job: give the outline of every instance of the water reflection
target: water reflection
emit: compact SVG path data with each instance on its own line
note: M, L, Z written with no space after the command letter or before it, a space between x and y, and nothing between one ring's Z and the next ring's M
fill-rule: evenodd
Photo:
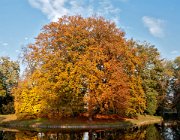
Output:
M172 123L167 122L163 127L160 127L159 132L160 134L161 132L161 134L165 140L179 140L180 138L180 125L176 124L175 126L173 121Z
M148 126L134 129L124 130L90 130L83 132L85 131L66 131L62 132L58 131L50 132L52 131L45 131L41 132L33 131L24 131L14 132L0 131L0 140L179 140L180 138L180 130L178 125L172 126L160 126L150 125Z

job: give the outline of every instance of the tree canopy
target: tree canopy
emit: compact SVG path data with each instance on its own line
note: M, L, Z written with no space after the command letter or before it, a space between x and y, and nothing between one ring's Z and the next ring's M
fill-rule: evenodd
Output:
M107 113L124 114L126 109L130 106L128 105L129 95L129 84L128 77L124 69L125 62L121 60L124 57L127 46L127 42L124 38L124 32L117 28L115 24L102 18L91 17L86 19L79 16L66 17L60 18L58 22L53 22L43 27L42 31L38 36L35 43L28 46L29 52L24 55L25 61L32 64L29 70L31 74L23 81L15 91L15 104L17 113L28 113L36 115L52 117L74 116L83 112L87 112L92 117L98 113L109 114Z
M41 32L36 38L35 42L29 45L24 49L23 56L23 60L27 65L25 78L18 82L18 86L12 90L15 98L15 106L16 114L20 117L27 118L31 117L35 118L39 117L56 118L79 116L83 114L88 114L89 118L93 118L96 114L116 114L120 116L125 116L134 117L138 114L148 113L149 114L154 114L165 98L166 89L168 80L166 72L164 68L164 62L160 57L158 50L153 45L146 43L142 43L132 40L128 40L124 37L125 33L115 25L116 24L101 17L94 17L84 18L80 16L64 16L56 22L52 22L42 28ZM3 90L4 88L0 81L1 94L3 94Z

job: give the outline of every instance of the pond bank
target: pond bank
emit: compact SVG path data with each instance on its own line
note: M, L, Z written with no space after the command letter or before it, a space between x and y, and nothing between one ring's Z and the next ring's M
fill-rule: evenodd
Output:
M45 119L41 119L23 120L17 120L16 116L14 115L0 115L0 127L6 128L17 129L59 129L66 130L71 129L75 130L84 129L104 129L115 128L122 129L135 128L146 125L157 123L162 123L163 119L161 117L157 116L150 116L148 115L144 116L140 115L137 119L129 119L125 118L122 120L95 120L91 121L87 120L65 119L67 120L54 121Z

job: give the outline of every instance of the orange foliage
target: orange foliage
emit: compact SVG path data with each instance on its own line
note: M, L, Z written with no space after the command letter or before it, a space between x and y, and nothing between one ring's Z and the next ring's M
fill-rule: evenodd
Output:
M64 16L63 18L60 18L58 22L53 22L43 27L42 31L38 36L35 43L28 46L29 52L24 53L24 57L27 62L31 64L30 71L30 87L24 82L25 86L20 86L15 90L16 106L16 112L21 114L29 110L28 114L37 114L40 116L45 116L50 118L75 116L81 113L86 112L92 117L97 114L117 114L122 116L125 115L126 110L130 109L130 100L134 100L136 97L136 107L144 108L144 101L140 98L144 96L140 86L135 89L138 84L141 84L140 79L136 76L134 67L138 64L139 60L129 49L128 43L124 37L124 32L117 28L115 24L102 18L93 17L87 18L83 18L80 16L72 16L68 17ZM133 91L133 98L130 98L130 91ZM28 106L27 104L32 104Z

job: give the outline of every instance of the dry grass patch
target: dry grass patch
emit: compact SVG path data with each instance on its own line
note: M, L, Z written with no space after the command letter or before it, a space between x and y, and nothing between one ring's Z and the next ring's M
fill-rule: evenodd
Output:
M155 123L162 122L163 119L161 118L163 117L157 116L143 115L139 115L137 119L126 119L126 121L130 121L132 124L139 125L143 125Z
M17 116L14 114L11 114L7 115L0 115L0 123L2 123L12 121L17 120Z

